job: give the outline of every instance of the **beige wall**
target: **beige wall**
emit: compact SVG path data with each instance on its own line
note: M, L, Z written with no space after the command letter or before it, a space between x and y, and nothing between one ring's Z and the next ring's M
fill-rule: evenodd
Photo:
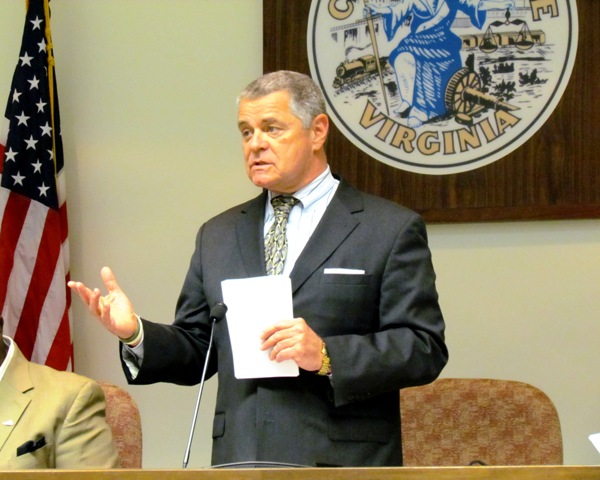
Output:
M53 28L67 168L72 277L99 286L99 269L106 264L112 266L141 315L170 324L198 226L212 215L247 198L257 191L245 177L236 127L235 97L242 87L262 71L262 1L255 0L52 0ZM600 457L586 437L600 430L600 390L598 353L600 349L599 293L600 277L600 220L429 226L430 240L438 275L438 285L448 325L447 336L452 358L443 376L508 378L526 381L546 391L554 401L562 418L566 464L598 464ZM198 387L157 386L127 387L141 406L144 430L144 466L150 468L180 468ZM74 334L77 372L125 386L117 356L117 343L88 316L79 303L74 303ZM4 107L22 33L24 0L2 0L0 7L0 106ZM211 379L206 386L189 468L205 467L210 461L210 434L217 381Z

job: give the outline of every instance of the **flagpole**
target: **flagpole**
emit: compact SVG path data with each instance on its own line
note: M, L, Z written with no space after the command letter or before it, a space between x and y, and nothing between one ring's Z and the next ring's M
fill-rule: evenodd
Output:
M364 0L364 3L367 10L367 21L371 39L373 49L376 61L376 64L380 81L382 93L386 109L386 113L389 117L389 109L383 76L380 61L377 42L374 28L374 24L370 9L368 7L368 0Z
M52 158L54 166L54 171L55 177L57 172L56 165L56 145L55 138L57 134L55 127L54 83L54 68L53 47L51 34L49 0L44 0L45 30L45 35L47 46L48 77L49 87L50 112L52 129L52 147L53 153Z

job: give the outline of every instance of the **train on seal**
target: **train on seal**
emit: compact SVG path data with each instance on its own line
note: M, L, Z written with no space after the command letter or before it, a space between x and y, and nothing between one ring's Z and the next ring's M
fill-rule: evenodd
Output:
M343 86L357 81L370 75L378 73L377 61L375 56L371 54L368 54L353 60L342 62L339 65L336 69L336 76L333 82L333 87L337 89ZM383 72L388 66L388 57L380 57L380 68Z

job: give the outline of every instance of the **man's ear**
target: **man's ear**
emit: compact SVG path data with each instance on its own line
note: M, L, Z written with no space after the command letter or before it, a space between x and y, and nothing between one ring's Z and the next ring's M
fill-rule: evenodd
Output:
M314 149L317 150L321 149L324 145L328 135L329 125L329 117L325 114L318 114L313 120L311 128L313 135L313 141Z

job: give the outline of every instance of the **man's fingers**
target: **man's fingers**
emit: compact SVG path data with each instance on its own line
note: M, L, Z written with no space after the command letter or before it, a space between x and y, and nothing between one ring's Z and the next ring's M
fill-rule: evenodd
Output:
M281 321L265 329L261 334L260 339L265 340L272 336L278 332L289 328L293 325L292 321Z
M261 348L262 350L266 350L280 343L285 340L290 338L294 334L291 330L288 329L284 330L278 330L272 331L266 335L260 336L263 341Z
M88 299L88 305L89 309L94 315L99 316L101 314L99 306L100 296L100 290L97 288L90 292Z
M115 290L121 290L112 271L109 267L103 267L100 272L102 280L109 293Z
M300 344L296 343L293 338L290 338L285 340L280 341L275 344L270 354L270 359L273 360L281 361L289 359L293 359L295 355L301 352L301 348Z
M68 287L75 291L86 305L89 305L91 291L81 282L69 281L68 283Z
M105 302L102 298L100 298L98 311L99 317L105 326L109 327L111 323L111 306L109 302Z

